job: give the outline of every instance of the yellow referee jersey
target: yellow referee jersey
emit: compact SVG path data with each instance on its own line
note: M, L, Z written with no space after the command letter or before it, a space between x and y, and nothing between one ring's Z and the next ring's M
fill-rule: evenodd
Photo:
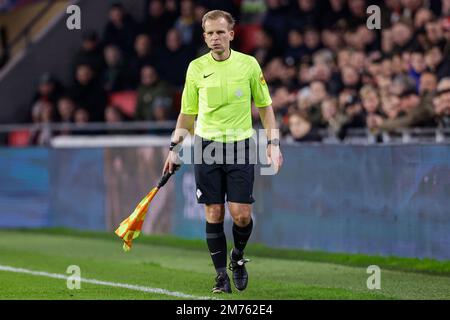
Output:
M252 136L253 132L251 113L251 99L253 98L256 107L265 107L271 105L272 101L259 64L254 57L232 50L229 59L222 61L216 61L210 52L192 61L188 67L185 84L182 96L181 114L198 115L195 134L205 139L223 142L231 142L243 140Z

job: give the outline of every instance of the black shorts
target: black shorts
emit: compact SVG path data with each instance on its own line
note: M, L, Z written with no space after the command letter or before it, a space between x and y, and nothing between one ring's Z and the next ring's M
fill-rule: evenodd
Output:
M198 158L194 163L196 186L196 194L198 203L213 204L224 204L226 196L226 201L251 204L255 201L252 194L254 181L254 169L253 154L250 156L250 145L254 140L247 139L244 141L232 143L221 143L208 140L195 136L194 153L201 151L201 164ZM208 156L205 156L205 148L209 148L212 152L207 154L214 156L222 152L222 161L217 161ZM234 150L231 154L225 150Z

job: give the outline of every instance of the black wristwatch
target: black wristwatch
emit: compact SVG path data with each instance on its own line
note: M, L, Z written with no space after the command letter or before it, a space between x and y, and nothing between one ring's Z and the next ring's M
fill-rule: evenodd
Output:
M171 142L170 145L169 149L170 151L174 151L174 149L178 144L179 143ZM175 150L175 152L179 151L179 147L178 149L177 147L178 150Z
M275 139L269 140L267 141L267 145L273 144L271 145L275 146L280 146L280 140L276 138Z

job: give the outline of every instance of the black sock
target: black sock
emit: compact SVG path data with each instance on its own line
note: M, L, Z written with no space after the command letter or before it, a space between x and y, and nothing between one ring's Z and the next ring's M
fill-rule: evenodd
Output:
M233 228L232 228L234 240L233 258L235 259L239 259L243 256L243 251L251 234L253 225L253 220L251 219L248 225L244 227L241 227L233 223Z
M217 272L218 273L226 272L227 255L227 251L226 238L224 233L223 222L219 223L212 223L206 222L206 237L207 243L211 256L214 265Z

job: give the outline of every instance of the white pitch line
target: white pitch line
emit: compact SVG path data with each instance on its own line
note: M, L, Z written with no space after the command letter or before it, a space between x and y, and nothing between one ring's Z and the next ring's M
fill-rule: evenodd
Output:
M164 289L159 288L147 287L136 285L103 281L95 279L90 279L80 278L81 282L94 284L114 287L118 287L127 289L132 290L150 293L154 293L176 297L181 298L201 300L215 300L214 298L210 297L195 296L175 291L171 291ZM27 274L52 278L66 280L70 277L63 274L58 274L41 271L35 271L21 268L17 268L9 266L0 265L0 271L4 271Z

